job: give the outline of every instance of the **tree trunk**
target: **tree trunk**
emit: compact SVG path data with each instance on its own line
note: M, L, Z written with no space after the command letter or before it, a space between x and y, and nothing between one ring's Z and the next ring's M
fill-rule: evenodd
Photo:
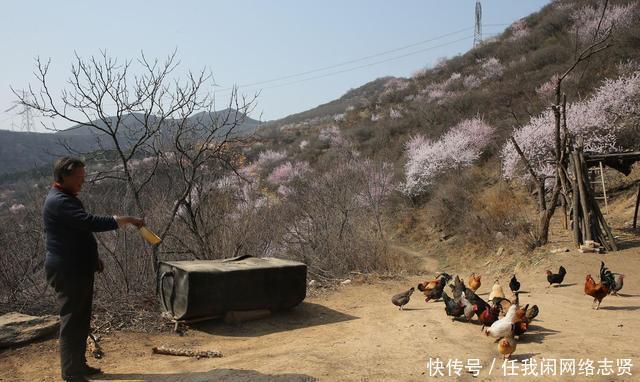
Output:
M538 180L537 184L538 188L538 195L539 211L541 215L545 214L547 209L545 195L546 193L545 182L544 178Z
M539 229L538 240L538 245L543 245L548 243L548 236L551 218L552 218L555 211L560 191L559 169L557 175L556 173L555 183L552 194L549 204L548 208L543 212L541 216Z

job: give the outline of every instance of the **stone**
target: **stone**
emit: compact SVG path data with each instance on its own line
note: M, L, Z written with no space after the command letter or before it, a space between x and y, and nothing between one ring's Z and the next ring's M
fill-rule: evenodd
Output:
M597 248L591 247L587 245L580 245L579 251L582 253L600 253L600 248Z
M11 312L4 315L0 316L0 348L12 346L31 342L37 339L54 333L59 327L59 317L51 315L41 316L31 316L15 312Z
M598 248L601 246L600 243L596 242L592 240L585 240L584 246L585 246L589 248ZM582 245L581 246L582 248Z
M351 283L351 280L349 279L347 279L343 281L342 280L341 285L347 285Z

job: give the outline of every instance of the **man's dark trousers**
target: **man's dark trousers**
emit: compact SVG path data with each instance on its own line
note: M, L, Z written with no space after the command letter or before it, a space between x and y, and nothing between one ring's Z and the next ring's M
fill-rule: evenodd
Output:
M86 364L85 358L87 339L90 332L90 323L92 308L94 276L93 272L81 273L72 273L46 267L46 275L48 284L55 289L57 299L60 312L60 334L59 341L61 368L63 379L68 377L81 375Z

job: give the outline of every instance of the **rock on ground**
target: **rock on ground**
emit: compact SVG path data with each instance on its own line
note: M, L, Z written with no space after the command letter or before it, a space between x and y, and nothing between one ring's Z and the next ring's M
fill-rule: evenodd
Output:
M11 312L4 315L0 316L0 348L7 347L30 342L36 339L50 334L57 330L59 326L59 318L51 315L43 316L31 316L15 312Z

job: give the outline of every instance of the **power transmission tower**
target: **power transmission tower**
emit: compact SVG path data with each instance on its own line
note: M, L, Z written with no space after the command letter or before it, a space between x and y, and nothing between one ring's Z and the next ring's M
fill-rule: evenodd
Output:
M476 1L475 14L475 20L474 37L474 41L473 46L475 47L480 44L482 43L482 10L481 6L480 1Z
M21 129L19 130L30 132L34 131L34 123L32 110L29 106L22 104L18 101L13 101L14 105L4 111L4 112L8 112L13 110L22 105L22 109L15 114L22 116ZM23 97L26 97L26 92L23 91ZM14 130L14 124L12 120L12 130Z

